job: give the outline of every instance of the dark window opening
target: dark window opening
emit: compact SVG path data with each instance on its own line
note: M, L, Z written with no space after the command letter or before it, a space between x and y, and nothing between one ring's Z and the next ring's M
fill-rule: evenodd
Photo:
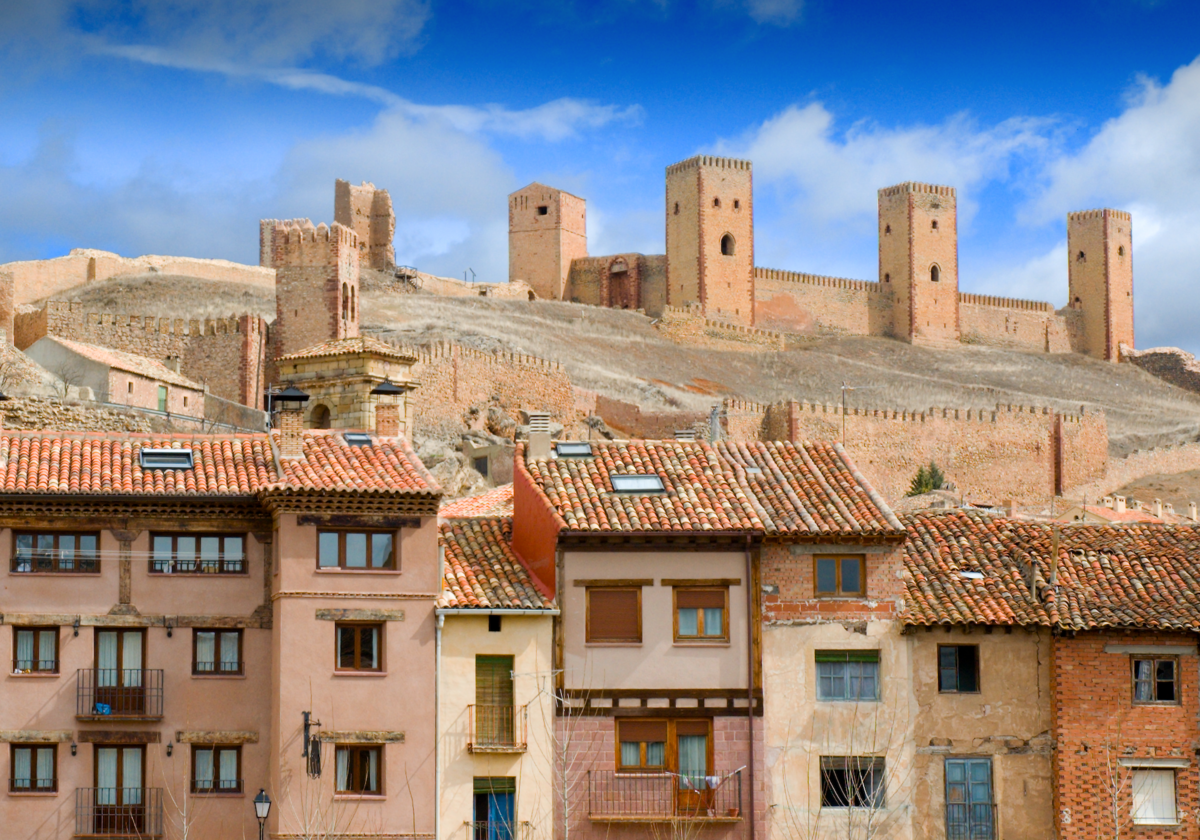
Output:
M383 667L381 645L383 634L383 624L343 624L339 623L335 625L337 640L336 670L365 671L381 671Z
M934 219L936 220L932 220L931 227L932 230L938 230L938 220Z
M885 273L884 278L884 282L890 282L890 273Z
M930 278L932 282L939 282L940 278L940 269L937 265L933 265L930 270Z
M674 207L673 214L678 215L680 211L680 207L678 202L674 202Z
M720 207L720 201L719 197L714 197L713 202L713 207Z
M515 777L475 777L473 787L473 821L471 825L472 831L468 832L468 840L513 840L517 833L515 822Z
M1179 699L1178 681L1178 662L1175 657L1157 659L1141 658L1133 659L1134 703L1177 703Z
M473 459L473 469L484 477L488 477L488 468L489 460L487 456L481 456Z
M542 205L537 207L537 215L542 216L548 215L548 206Z
M853 807L882 808L885 800L884 759L871 757L823 757L821 759L821 803L823 807L846 808Z
M337 793L378 794L382 792L381 779L382 748L378 746L344 746L338 745L335 752L336 768L336 789Z
M741 200L735 199L733 203L733 205L734 209L740 209L740 201Z
M1119 246L1118 249L1118 256L1124 256L1125 252L1125 250L1123 246Z
M887 235L891 233L891 229L890 224L886 224L884 233Z
M310 417L310 428L317 429L327 429L331 428L331 413L329 408L325 405L317 404L312 410Z
M947 645L938 647L939 673L939 691L943 693L975 693L979 691L979 663L978 646L970 645Z
M1077 262L1086 262L1086 256L1084 251L1080 250L1077 254L1076 259Z
M735 245L733 237L727 234L722 237L720 246L722 255L731 256L735 254Z
M488 632L501 632L502 626L502 616L493 614L488 616Z

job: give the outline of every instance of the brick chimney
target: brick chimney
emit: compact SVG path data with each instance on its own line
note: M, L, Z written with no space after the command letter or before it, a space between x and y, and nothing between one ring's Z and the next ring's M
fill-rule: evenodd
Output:
M289 404L280 408L278 412L279 448L280 456L284 458L298 458L303 456L303 407L293 407Z
M377 404L375 410L375 428L376 434L382 437L400 437L400 406L396 404Z

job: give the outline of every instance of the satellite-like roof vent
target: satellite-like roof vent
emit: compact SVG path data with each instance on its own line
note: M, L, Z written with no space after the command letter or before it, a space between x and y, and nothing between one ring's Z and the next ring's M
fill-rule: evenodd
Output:
M139 453L139 462L142 469L183 470L189 470L194 468L194 458L192 449L178 448L142 448Z
M696 439L696 434L695 429L681 429L675 430L674 434L675 440L679 441L694 442Z

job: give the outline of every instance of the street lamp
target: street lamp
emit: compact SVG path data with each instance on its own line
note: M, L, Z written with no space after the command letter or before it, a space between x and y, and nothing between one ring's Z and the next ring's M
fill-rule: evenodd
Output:
M265 822L269 814L271 806L271 801L265 790L260 788L260 792L256 796L253 801L255 811L259 824L259 840L263 840L264 834Z

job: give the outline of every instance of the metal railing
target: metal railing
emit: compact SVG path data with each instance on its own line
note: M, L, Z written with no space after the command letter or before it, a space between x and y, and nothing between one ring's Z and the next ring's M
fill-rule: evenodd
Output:
M143 553L130 551L129 556L133 559L147 558L149 562L149 571L153 574L243 574L247 571L244 555L215 557L185 556L172 556L151 552Z
M119 669L79 669L77 673L77 707L76 716L80 718L158 718L163 716L164 684L163 670Z
M9 778L9 791L16 793L38 793L53 792L57 791L57 777L50 779L24 778Z
M589 818L599 820L652 821L682 819L711 820L732 820L742 818L742 787L740 770L728 775L688 776L664 772L623 772L592 770L587 773L588 807Z
M946 803L946 840L995 840L998 835L998 807L993 803Z
M469 731L468 751L477 753L482 752L515 752L524 751L527 747L527 706L499 705L482 705L475 704L467 706Z
M76 790L75 805L75 836L101 836L135 838L159 837L163 835L163 797L161 788L81 788Z
M95 550L61 549L17 548L12 557L10 570L15 573L94 573L100 571L100 552Z
M529 840L532 836L532 824L527 821L518 822L486 821L466 821L465 825L467 830L467 840Z

